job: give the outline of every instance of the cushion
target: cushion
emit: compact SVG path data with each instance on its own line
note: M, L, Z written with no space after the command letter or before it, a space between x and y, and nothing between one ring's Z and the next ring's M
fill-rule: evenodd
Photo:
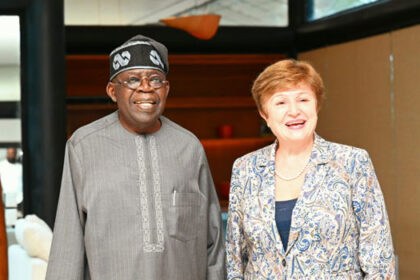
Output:
M37 280L46 280L47 262L39 258L34 258L29 256L25 250L18 244L10 245L8 249L9 261L9 280L24 280L28 279Z
M30 264L32 277L30 278L33 280L44 280L46 279L47 267L47 262L39 258L32 258Z
M35 215L28 215L23 219L19 219L16 221L15 230L16 239L20 246L22 246L28 254L29 256L34 257L40 258L48 262L49 253L52 241L53 234L51 228L43 221Z

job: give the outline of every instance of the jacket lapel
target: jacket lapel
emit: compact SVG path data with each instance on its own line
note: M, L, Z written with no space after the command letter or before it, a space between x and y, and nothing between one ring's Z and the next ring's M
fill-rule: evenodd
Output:
M275 221L275 180L274 176L275 164L275 155L278 143L276 140L272 145L268 146L267 149L262 150L260 154L257 155L256 160L256 169L254 175L259 177L258 180L262 180L262 184L255 184L260 186L257 197L261 215L265 225L265 229L268 236L274 244L279 254L284 255L284 252L280 237L278 233Z
M287 255L298 239L301 228L306 221L307 216L310 212L313 204L316 200L317 196L324 181L327 171L327 162L331 159L331 154L328 149L329 143L315 133L314 144L310 159L309 168L306 174L300 195L297 201L294 209L292 213L292 219L289 237ZM303 246L305 244L299 244Z

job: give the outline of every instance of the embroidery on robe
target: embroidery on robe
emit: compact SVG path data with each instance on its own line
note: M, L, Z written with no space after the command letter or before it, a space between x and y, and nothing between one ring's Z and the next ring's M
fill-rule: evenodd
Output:
M151 236L152 232L150 223L151 222L148 204L148 195L146 183L147 178L145 162L146 160L144 152L146 145L144 136L136 137L137 155L137 159L139 170L139 179L140 197L143 233L143 240L144 246L143 250L146 252L164 252L164 246L163 221L161 198L161 190L159 173L156 144L153 135L150 139L150 147L152 167L153 187L153 195L150 196L154 198L154 200L156 223L156 231L157 235L155 239L156 243L152 243Z
M162 210L161 187L159 172L160 168L159 167L157 149L156 144L156 140L154 136L150 136L150 141L152 161L153 175L154 190L155 208L156 213L155 214L157 226L157 244L159 252L163 251L164 248L163 243L164 245L163 217Z

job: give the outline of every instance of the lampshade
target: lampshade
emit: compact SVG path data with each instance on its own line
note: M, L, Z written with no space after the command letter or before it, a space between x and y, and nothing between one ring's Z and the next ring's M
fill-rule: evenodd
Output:
M205 14L201 15L197 15L178 17L171 17L159 20L162 22L171 27L183 30L187 32L195 37L199 39L207 40L211 38L216 34L221 16L214 14Z

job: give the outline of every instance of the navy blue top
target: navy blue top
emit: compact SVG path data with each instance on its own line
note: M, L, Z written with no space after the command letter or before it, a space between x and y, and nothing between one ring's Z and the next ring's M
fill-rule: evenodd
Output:
M296 203L297 199L292 199L294 200L280 201L276 201L275 217L276 225L282 241L284 249L286 252L291 223L291 220L292 212Z

